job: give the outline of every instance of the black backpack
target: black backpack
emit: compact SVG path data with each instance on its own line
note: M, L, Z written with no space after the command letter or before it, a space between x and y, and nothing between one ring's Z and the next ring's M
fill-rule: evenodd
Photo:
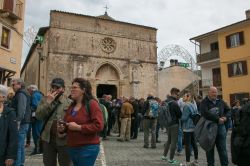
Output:
M158 118L159 123L161 127L165 127L166 128L170 126L173 122L175 118L172 116L170 110L169 105L172 101L168 102L164 102L162 106L159 107Z

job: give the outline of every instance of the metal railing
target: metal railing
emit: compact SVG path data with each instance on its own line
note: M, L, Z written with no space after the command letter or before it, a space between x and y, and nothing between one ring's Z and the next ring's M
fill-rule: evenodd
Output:
M220 80L216 81L215 81L211 79L202 79L201 81L200 79L199 86L202 88L206 88L212 86L216 86L217 87L221 86L221 81Z
M216 59L220 58L219 57L219 51L217 50L212 51L207 53L197 55L197 63L198 63L204 62Z

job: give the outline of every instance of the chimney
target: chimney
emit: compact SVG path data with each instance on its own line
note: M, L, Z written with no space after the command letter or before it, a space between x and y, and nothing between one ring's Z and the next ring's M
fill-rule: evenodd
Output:
M246 15L246 19L250 19L250 9L245 11Z
M178 66L178 60L176 59L174 60L175 66Z
M170 59L170 66L174 66L175 64L175 63L174 59Z

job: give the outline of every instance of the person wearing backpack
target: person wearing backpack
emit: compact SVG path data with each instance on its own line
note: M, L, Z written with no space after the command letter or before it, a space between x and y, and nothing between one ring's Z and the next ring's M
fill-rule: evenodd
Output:
M17 160L15 161L15 165L17 166L21 166L24 165L25 159L25 139L28 131L30 120L31 115L30 104L30 97L28 93L25 89L25 85L24 81L20 78L16 78L18 79L13 79L11 83L12 85L13 90L15 93L15 95L12 100L11 105L12 108L15 109L17 115L18 131L18 141Z
M176 164L179 162L176 160L174 160L174 158L178 137L179 121L182 115L182 113L179 106L177 102L178 100L180 90L176 88L172 88L170 92L171 96L169 96L165 101L165 105L166 103L169 110L171 118L171 120L167 125L167 131L168 139L166 143L165 142L164 147L165 145L163 155L161 159L163 160L167 160L167 155L170 148L170 157L168 161L171 164Z
M9 107L8 108L7 102L6 104L7 98L8 90L6 86L0 84L0 129L1 133L0 138L0 166L12 166L17 156L18 139L17 134L17 123L15 110Z
M151 148L156 148L156 129L158 114L159 105L152 94L149 94L146 101L145 100L144 115L143 125L144 137L144 144L143 148L149 148L149 135L151 132Z
M67 149L74 166L93 166L100 150L100 141L99 134L103 129L104 125L103 114L98 102L92 95L92 89L91 85L89 81L83 78L76 78L72 81L71 92L71 98L73 101L69 108L67 109L64 117L64 121L59 121L59 134L67 134Z
M193 118L194 115L198 113L197 109L195 108L191 102L192 100L192 96L190 92L186 92L183 97L183 101L185 102L185 105L184 105L181 119L183 132L185 148L186 160L186 166L197 165L198 163L198 150L196 141L195 137L194 132L195 125L192 118ZM192 163L190 163L191 149L191 145L194 152L195 161Z

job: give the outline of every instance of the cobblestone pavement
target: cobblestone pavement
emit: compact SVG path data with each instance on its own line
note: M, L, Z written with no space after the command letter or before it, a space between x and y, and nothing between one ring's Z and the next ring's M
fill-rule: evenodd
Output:
M160 130L160 137L161 143L157 144L157 148L155 149L148 148L148 149L143 148L143 133L139 132L138 139L127 142L118 142L116 136L109 137L109 140L103 141L102 143L104 147L104 154L100 153L96 162L95 166L166 166L169 164L165 161L161 161L160 158L162 156L164 143L167 139L167 134ZM42 165L42 156L40 155L30 156L26 155L26 166L38 166ZM199 146L199 166L206 166L206 160L205 153ZM231 158L230 149L229 145L231 132L228 133L227 147L230 165L230 166L234 166L231 162ZM185 154L183 150L183 154L179 156L174 157L181 162L185 161ZM217 150L215 150L215 166L220 166L219 161ZM31 152L31 148L27 149L27 154ZM192 161L194 156L191 156L191 161Z

